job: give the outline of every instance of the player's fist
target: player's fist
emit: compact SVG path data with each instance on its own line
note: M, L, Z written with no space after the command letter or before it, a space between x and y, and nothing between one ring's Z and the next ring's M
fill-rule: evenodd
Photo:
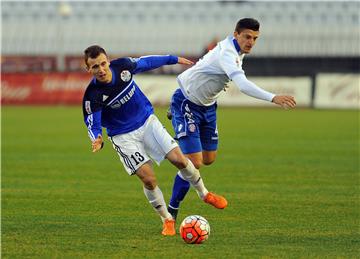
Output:
M285 109L292 108L294 108L296 106L296 102L293 96L279 95L278 95L273 98L272 102L281 106Z
M193 62L192 61L182 57L178 57L178 64L191 65L195 63Z
M96 152L100 150L103 146L104 142L103 144L103 139L101 135L99 135L92 143L92 152Z

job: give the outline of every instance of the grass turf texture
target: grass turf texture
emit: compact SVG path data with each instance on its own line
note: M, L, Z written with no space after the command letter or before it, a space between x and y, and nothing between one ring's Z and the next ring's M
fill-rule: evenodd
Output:
M359 255L359 119L357 111L294 110L290 111L272 109L218 108L218 119L220 141L217 161L212 166L202 168L202 175L208 188L227 197L230 206L221 212L201 202L193 189L188 195L179 214L179 223L185 216L196 214L204 216L210 222L211 234L207 242L197 246L184 244L178 233L175 237L162 237L160 220L146 200L139 179L127 176L108 140L102 151L94 154L90 152L90 144L79 107L2 107L2 258L40 257L79 258L264 258L355 258ZM166 160L161 167L155 167L158 180L167 201L169 201L175 169ZM171 133L170 122L165 119L165 109L156 108L159 117Z

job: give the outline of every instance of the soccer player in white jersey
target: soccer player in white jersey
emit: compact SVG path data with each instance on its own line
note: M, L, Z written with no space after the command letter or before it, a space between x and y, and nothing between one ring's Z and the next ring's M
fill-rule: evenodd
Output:
M85 92L83 100L83 113L89 136L92 142L92 152L98 152L103 146L102 127L106 128L108 137L119 156L121 161L129 175L137 175L142 182L145 195L150 203L163 221L162 235L175 235L175 223L171 215L167 210L163 195L156 181L151 158L159 164L165 157L178 168L181 176L192 184L201 199L217 208L222 209L227 205L226 198L207 191L199 172L190 161L183 155L175 140L171 137L155 115L151 103L143 93L133 79L133 75L165 65L178 64L192 64L192 62L184 58L170 55L162 56L148 56L137 58L121 58L110 61L105 51L102 47L95 45L87 48L84 57L88 72L94 76Z
M229 80L233 81L240 91L248 95L265 101L272 102L285 108L293 108L296 104L294 97L285 95L276 95L262 89L246 78L242 65L245 54L249 54L259 36L259 29L260 25L257 20L250 18L243 18L237 24L234 33L230 36L219 42L216 47L203 56L196 64L179 75L177 79L179 87L175 92L172 97L168 118L172 118L172 124L180 147L182 151L192 162L197 169L204 165L209 165L213 163L216 157L218 141L218 133L216 123L216 110L217 106L216 102L219 97L224 91ZM175 177L172 196L167 210L176 218L180 204L186 195L190 186L187 180L179 173Z

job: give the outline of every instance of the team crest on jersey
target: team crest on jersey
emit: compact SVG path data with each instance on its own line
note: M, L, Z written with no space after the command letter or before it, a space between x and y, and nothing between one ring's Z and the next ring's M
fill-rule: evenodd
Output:
M120 74L121 80L125 82L126 82L130 81L131 77L131 73L127 70L123 70Z
M195 124L189 124L188 126L188 130L191 132L195 132L196 131L196 127Z
M237 67L240 67L240 63L239 58L236 58L236 62L235 60Z

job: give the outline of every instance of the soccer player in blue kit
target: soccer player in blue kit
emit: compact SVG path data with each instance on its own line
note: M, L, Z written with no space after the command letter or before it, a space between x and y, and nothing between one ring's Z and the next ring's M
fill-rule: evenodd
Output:
M179 169L179 174L193 186L203 201L217 208L222 209L228 204L224 197L208 191L205 186L199 172L194 166L191 161L184 156L177 143L169 134L154 114L153 108L150 102L137 85L134 80L133 76L138 73L157 68L164 65L178 64L192 64L192 62L184 58L170 55L160 56L146 56L138 58L121 58L110 61L104 49L98 45L94 45L87 48L84 52L84 58L88 72L94 76L86 89L83 100L83 110L84 120L88 130L88 134L92 142L92 152L98 152L103 146L102 127L106 128L108 137L117 153L126 170L129 175L137 175L142 182L145 196L163 221L162 235L175 235L175 221L167 210L163 195L157 184L155 175L152 165L152 159L159 164L165 158Z
M259 35L259 29L260 25L258 21L252 18L244 18L237 23L234 33L230 36L218 43L216 47L203 56L196 64L179 75L177 79L179 87L173 95L171 101L169 119L172 119L172 124L182 152L191 160L194 166L198 169L203 165L210 165L215 161L218 143L218 131L216 121L216 112L217 106L216 102L219 97L226 89L228 81L232 80L237 87L245 94L253 97L267 101L272 102L285 108L293 108L296 104L294 97L285 95L276 95L262 89L247 79L242 68L243 57L250 52L256 41ZM172 195L168 209L175 220L177 216L179 207L189 189L190 183L179 173L175 176Z

